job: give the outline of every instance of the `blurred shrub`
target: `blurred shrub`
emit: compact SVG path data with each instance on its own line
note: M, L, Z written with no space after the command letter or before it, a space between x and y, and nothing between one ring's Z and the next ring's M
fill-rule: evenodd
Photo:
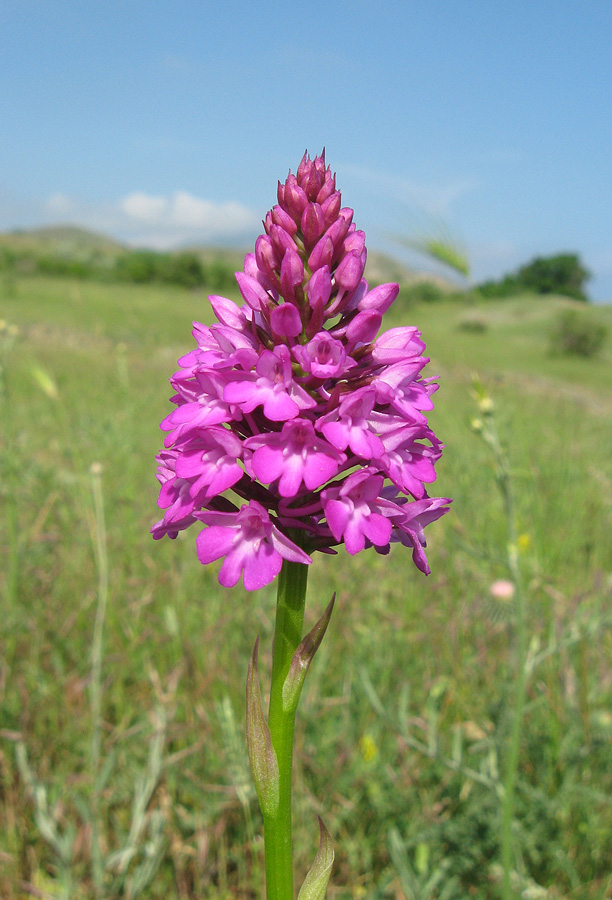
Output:
M517 277L520 284L527 290L532 290L538 294L556 293L583 301L587 300L584 290L584 285L590 276L588 270L582 265L578 254L570 254L566 253L550 257L539 257L518 270Z
M557 318L550 336L551 351L555 354L591 357L597 354L601 349L606 337L607 329L602 323L594 320L589 316L574 309L570 309L562 312Z
M221 259L213 259L209 262L203 262L197 252L187 251L175 253L162 253L149 250L132 250L124 252L117 260L115 267L115 276L118 280L142 283L159 282L178 285L188 288L192 288L204 286L213 290L222 290L235 286L233 266Z
M191 251L164 253L148 249L126 249L114 254L101 254L95 251L70 253L29 247L17 249L0 245L0 271L13 275L33 275L37 274L54 277L68 277L93 280L130 282L142 284L161 283L178 285L186 288L205 287L217 291L235 288L234 267L230 262L220 258L213 258L205 263L197 252Z
M483 299L490 299L507 297L521 292L522 288L518 282L516 276L508 275L498 281L490 280L479 284L477 288L478 292Z
M13 268L15 261L15 253L8 247L0 246L0 270L9 270Z
M488 329L488 323L482 318L471 317L460 320L457 325L458 330L471 333L485 333Z
M145 250L133 250L125 253L117 258L114 275L120 280L132 281L138 283L146 283L154 281L159 275L159 269L158 254L153 251Z
M486 298L504 297L527 291L539 294L558 294L582 301L588 300L584 290L585 284L590 277L588 270L582 265L579 255L574 253L565 253L549 257L538 257L520 268L514 273L508 274L498 281L487 281L478 286L479 293Z
M52 276L65 276L79 278L86 278L90 277L92 269L92 263L88 260L57 255L43 255L38 257L34 261L36 271L40 274Z
M432 281L423 280L418 282L402 286L402 297L412 304L437 302L446 298L448 294Z
M205 283L211 288L215 290L222 290L235 287L234 267L224 260L216 259L206 264L205 269Z
M160 280L167 283L176 284L191 288L202 285L205 280L203 266L198 256L192 252L182 252L175 254L156 254L155 276Z

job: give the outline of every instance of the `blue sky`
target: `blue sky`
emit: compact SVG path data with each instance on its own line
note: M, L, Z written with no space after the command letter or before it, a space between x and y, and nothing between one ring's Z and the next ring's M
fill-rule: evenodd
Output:
M314 154L324 147L346 204L355 208L355 222L366 231L369 246L402 256L393 236L411 237L443 231L464 246L472 262L474 280L498 275L535 255L568 250L579 252L594 275L589 291L597 300L612 300L612 3L608 0L512 0L404 0L400 2L229 2L130 0L0 0L0 229L59 222L78 222L137 243L165 246L197 241L251 245L265 211L275 202L276 181L295 169L305 148Z

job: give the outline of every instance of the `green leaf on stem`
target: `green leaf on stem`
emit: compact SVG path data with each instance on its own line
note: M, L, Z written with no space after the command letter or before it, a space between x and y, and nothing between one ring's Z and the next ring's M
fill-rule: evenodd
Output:
M246 702L246 711L247 725L246 729L249 760L255 786L261 810L264 816L274 817L278 811L279 801L279 768L277 758L272 743L269 729L264 717L258 675L258 650L259 638L257 638L248 668Z
M306 635L298 646L292 659L291 665L282 689L283 712L291 712L296 709L303 684L309 667L321 643L329 624L335 601L335 591L331 600L324 613L310 632Z
M306 877L298 895L298 900L324 900L334 860L334 852L330 835L320 817L318 817L320 832L320 845L313 864Z

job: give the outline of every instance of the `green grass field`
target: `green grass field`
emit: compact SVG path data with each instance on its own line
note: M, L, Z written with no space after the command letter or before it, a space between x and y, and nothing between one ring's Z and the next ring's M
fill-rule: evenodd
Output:
M335 840L336 862L328 894L329 900L454 900L499 897L503 778L508 752L516 661L516 609L491 595L490 583L507 577L507 526L490 451L470 424L480 414L471 383L476 372L490 393L516 491L519 561L527 589L530 676L521 742L512 838L513 878L517 898L612 898L612 541L612 335L596 359L550 356L547 339L564 300L522 297L470 307L451 302L406 308L400 295L385 325L418 324L441 383L431 421L446 445L433 494L455 498L450 514L429 528L431 577L420 576L406 550L316 558L309 580L307 622L312 624L336 590L337 603L330 629L309 674L298 716L295 774L295 857L302 878L316 851L319 813ZM219 588L214 567L200 567L191 528L176 541L153 542L148 533L156 515L155 455L163 440L157 424L170 411L168 379L179 356L192 346L191 320L211 320L205 294L170 288L21 278L0 282L0 317L21 331L3 360L1 517L0 748L0 897L223 899L262 897L263 830L244 747L244 682L254 639L259 633L262 685L268 681L275 598L273 586L256 594ZM108 556L108 605L103 642L99 781L92 785L91 652L96 611L104 581L104 547ZM101 558L90 470L100 463L106 526ZM102 893L94 878L96 845L108 864ZM612 326L612 307L590 307L584 312ZM112 855L126 846L134 851L120 860ZM144 805L134 811L135 790Z

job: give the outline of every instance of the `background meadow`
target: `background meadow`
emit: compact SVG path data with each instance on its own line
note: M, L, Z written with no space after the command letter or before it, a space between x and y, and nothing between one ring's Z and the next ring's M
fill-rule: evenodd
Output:
M612 453L612 341L591 357L551 354L550 342L562 310L572 309L612 330L612 310L552 296L517 295L506 299L443 298L418 304L405 286L383 325L418 324L441 385L431 422L446 444L433 494L454 497L451 513L429 529L431 577L421 577L404 551L316 557L309 580L307 623L314 623L336 590L337 602L329 633L314 662L298 715L295 785L295 848L298 873L305 872L316 850L318 813L333 836L337 854L329 899L454 900L500 896L503 777L510 742L512 698L517 676L517 604L492 595L491 584L508 577L508 527L492 454L477 429L492 414L508 459L516 506L518 562L526 588L527 700L520 746L512 840L512 884L518 898L603 898L612 896L612 630ZM255 594L219 588L215 568L198 565L192 533L154 543L148 532L156 517L155 454L162 444L158 422L170 410L168 378L191 343L191 321L211 321L206 287L103 282L6 272L0 283L2 398L0 712L0 897L143 898L260 898L263 858L260 816L248 769L243 728L246 665L258 633L263 684L268 673L275 601L273 586ZM239 299L232 287L218 291Z

